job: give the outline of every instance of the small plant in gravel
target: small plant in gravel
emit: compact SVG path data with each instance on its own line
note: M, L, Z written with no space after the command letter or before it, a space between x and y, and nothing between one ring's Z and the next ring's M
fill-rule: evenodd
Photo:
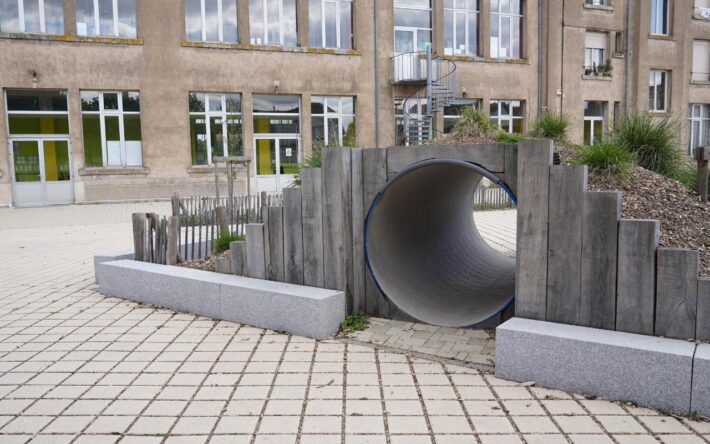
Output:
M680 149L677 136L678 132L678 125L676 121L666 116L654 116L649 113L637 111L621 117L614 127L610 137L610 141L633 154L637 163L642 167L660 174L673 178L681 166L683 154Z
M523 141L530 139L528 137L522 134L513 133L509 133L503 130L499 130L496 137L496 140L501 143L505 143L514 144Z
M552 139L556 141L561 141L565 139L569 125L569 120L566 115L549 110L545 110L534 120L531 126L530 135L534 137Z
M343 333L348 333L356 331L362 331L366 329L365 320L365 316L363 312L359 312L352 315L347 315L340 325L340 331Z
M242 235L232 234L227 231L222 231L214 241L213 248L213 254L220 254L228 250L231 242L236 241L242 241L246 238Z
M579 164L587 165L590 173L598 177L606 179L613 179L625 181L631 178L634 164L633 154L613 143L607 142L601 142L591 145L578 147L574 163Z
M450 137L459 139L476 138L487 139L494 138L497 132L497 128L492 123L489 117L479 110L472 106L468 106L463 109L461 116L457 121L450 133Z

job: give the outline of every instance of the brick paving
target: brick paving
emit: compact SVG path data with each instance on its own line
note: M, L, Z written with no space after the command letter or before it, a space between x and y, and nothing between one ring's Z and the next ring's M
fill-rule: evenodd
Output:
M130 224L0 228L0 442L100 443L109 442L136 443L220 442L257 444L272 443L419 444L486 443L701 443L710 440L710 423L667 416L650 410L507 382L468 366L335 340L317 341L128 302L99 295L93 282L92 253L125 248L130 242ZM52 211L44 213L51 222Z

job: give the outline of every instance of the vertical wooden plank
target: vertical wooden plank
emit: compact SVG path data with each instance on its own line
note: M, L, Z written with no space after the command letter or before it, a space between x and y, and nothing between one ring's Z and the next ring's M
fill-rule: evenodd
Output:
M247 224L246 227L247 263L247 276L252 278L265 279L266 275L265 260L264 224Z
M285 282L303 285L304 279L304 262L303 239L302 204L302 195L301 188L283 188L283 234L285 273Z
M366 217L375 198L380 191L387 183L387 150L380 148L364 149L362 153L363 168L362 166L363 180L363 212ZM389 302L382 294L376 284L369 270L366 270L365 295L365 312L371 315L383 317L389 317L392 306Z
M698 296L696 324L696 339L703 341L710 341L710 278L698 278L698 290L697 288Z
M618 224L621 214L622 197L620 192L586 192L584 196L581 277L580 314L580 325L611 330L615 330L616 316L616 280L617 260Z
M621 219L619 223L618 242L617 275L617 305L616 330L633 333L652 335L654 330L655 271L656 251L659 242L660 230L660 223L655 220L641 220Z
M305 286L324 287L323 233L322 196L322 180L321 169L305 168L301 170L302 215L303 231L303 248L304 262L303 269L304 277L303 282Z
M242 276L247 276L247 241L232 241L230 245L229 255L231 263L231 274Z
M214 209L216 217L216 224L218 228L217 235L218 236L223 233L228 233L229 226L228 222L227 213L227 209L223 206L218 206ZM212 238L214 239L214 227L213 230L213 234Z
M269 271L271 263L270 238L269 211L267 206L264 205L260 207L259 211L261 214L261 218L263 226L264 240L264 247L265 269L265 279L269 279Z
M518 175L517 179L518 197L517 217L516 294L516 316L545 321L546 311L548 242L548 224L549 172L553 154L552 141L536 140L518 143Z
M352 261L350 248L352 241L349 228L352 223L350 217L352 205L350 192L351 188L351 150L347 148L329 148L323 150L322 184L323 198L323 214L324 282L326 288L346 291L346 304L349 312L352 306L350 286L348 286L349 270Z
M144 213L132 213L132 220L134 244L134 260L139 261L146 261L144 250L145 251L146 236L145 234L148 221Z
M365 312L366 284L365 277L367 273L364 254L364 220L365 216L364 203L363 172L363 149L356 148L352 150L352 204L351 208L352 212L352 253L353 280L352 293L353 305L352 309L353 313Z
M504 149L505 149L504 171L503 176L505 182L514 194L517 195L518 158L518 149L517 145L506 145ZM486 190L490 192L490 188ZM500 197L503 197L502 193Z
M656 292L656 309L654 335L680 339L695 339L696 327L697 302L698 254L697 250L677 248L658 248L657 253Z
M270 206L265 208L268 212L268 246L269 255L267 261L267 279L280 282L285 282L284 252L283 229L283 216L282 207L278 206Z
M175 215L169 218L167 233L166 262L167 265L175 265L178 263L180 227L179 222L179 217Z

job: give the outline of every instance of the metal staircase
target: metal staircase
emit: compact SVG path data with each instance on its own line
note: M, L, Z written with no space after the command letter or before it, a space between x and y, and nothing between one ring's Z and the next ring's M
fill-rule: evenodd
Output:
M415 52L398 54L393 57L393 63L394 73L393 84L422 86L404 99L402 104L404 123L404 136L406 145L420 144L432 139L434 135L433 120L435 114L442 111L444 107L452 103L455 97L456 83L456 66L454 62L441 58L432 58L431 48L427 47L426 52Z

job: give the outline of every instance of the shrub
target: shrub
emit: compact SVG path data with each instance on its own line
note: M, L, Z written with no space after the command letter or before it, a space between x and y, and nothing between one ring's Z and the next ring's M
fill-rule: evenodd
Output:
M631 176L634 163L632 154L628 151L613 143L607 142L600 142L592 145L579 147L573 163L587 165L590 173L596 176L607 179L628 180Z
M550 110L545 110L533 121L530 133L533 137L537 137L551 139L558 141L564 140L566 135L569 124L569 121L566 115L554 112Z
M236 241L242 241L246 238L242 235L232 234L227 231L221 231L217 237L214 241L213 246L213 254L220 254L228 250L231 242Z
M303 162L298 166L299 174L295 175L294 179L293 186L300 186L301 182L300 171L304 168L320 168L322 165L322 150L325 145L320 142L314 142L312 146L311 152L309 155L305 156Z
M668 177L674 177L682 163L682 155L677 138L678 126L676 122L665 116L656 116L643 112L635 112L622 117L615 126L612 132L610 141L633 154L636 161L640 166Z
M348 333L356 331L361 331L365 330L365 316L363 312L359 312L352 315L347 315L345 319L341 322L340 327L340 331L344 333Z
M489 139L495 137L498 129L491 123L490 118L483 113L472 106L468 106L463 109L461 116L457 121L451 131L450 136L454 138L480 138Z
M530 139L526 136L521 134L513 133L509 133L503 130L499 129L496 136L496 140L499 142L513 144Z

